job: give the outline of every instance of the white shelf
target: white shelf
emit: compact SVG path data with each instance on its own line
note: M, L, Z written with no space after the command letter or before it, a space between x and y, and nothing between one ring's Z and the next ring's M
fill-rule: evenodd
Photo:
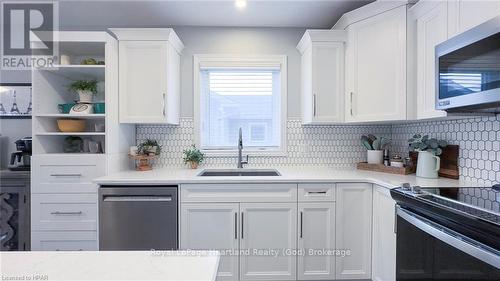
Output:
M62 114L58 113L60 114L37 114L34 116L38 117L57 118L79 119L94 119L105 118L106 115L104 114L94 114L82 115Z
M105 132L45 132L41 133L37 133L34 135L39 136L105 136Z
M80 80L84 79L91 80L103 81L105 77L105 71L106 65L57 65L53 67L39 68L34 69L37 71L41 71L48 72L58 75L62 76L70 80Z

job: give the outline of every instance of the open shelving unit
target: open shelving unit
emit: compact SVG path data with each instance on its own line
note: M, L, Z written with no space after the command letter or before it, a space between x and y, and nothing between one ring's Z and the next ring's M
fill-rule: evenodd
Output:
M95 131L95 124L106 124L106 114L73 115L60 113L57 104L73 103L78 99L77 94L70 91L68 87L73 81L82 80L94 80L98 82L98 92L94 97L94 102L106 102L106 77L107 67L106 63L98 65L85 65L79 64L83 59L92 58L101 61L106 61L106 52L107 34L102 32L60 32L59 37L59 46L60 54L70 56L70 65L55 65L51 67L37 68L33 69L32 80L34 91L33 101L34 105L33 116L33 146L34 154L54 154L63 153L64 139L71 136L82 138L84 140L99 141L101 148L101 154L106 152L106 136L107 132ZM86 130L81 132L61 132L56 124L58 119L76 119L83 120L86 124ZM82 149L82 153L86 153L87 149Z

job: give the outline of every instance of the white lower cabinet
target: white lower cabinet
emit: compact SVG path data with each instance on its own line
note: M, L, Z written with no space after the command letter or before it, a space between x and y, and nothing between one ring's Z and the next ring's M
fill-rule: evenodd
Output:
M323 250L335 250L335 202L309 202L305 203L299 202L298 209L299 209L298 218L298 248L301 253L298 257L298 280L331 280L335 279L335 256L327 254L321 254Z
M181 208L181 234L180 249L216 250L223 251L220 262L217 281L238 280L238 271L239 258L238 254L239 246L239 227L238 223L239 217L239 203L184 203Z
M395 222L395 201L391 198L389 189L379 186L374 185L373 190L373 238L372 259L372 281L394 281L396 277L396 245Z
M296 203L241 203L240 207L241 215L241 235L240 246L242 255L240 257L240 280L296 280L296 257L295 253L297 240L296 241L297 218L296 214L297 207ZM269 249L277 251L273 253L267 252Z
M98 251L98 245L97 232L95 231L32 231L31 236L32 241L31 246L33 251Z
M343 249L351 253L348 255L336 257L336 279L371 279L371 273L372 209L372 185L364 183L344 183L337 184L336 197L336 249Z

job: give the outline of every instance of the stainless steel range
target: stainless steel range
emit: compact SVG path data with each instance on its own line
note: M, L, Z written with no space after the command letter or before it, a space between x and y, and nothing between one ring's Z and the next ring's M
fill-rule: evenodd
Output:
M397 203L396 211L397 219L396 225L397 241L397 249L396 280L500 280L500 214L498 210L500 195L500 188L496 187L486 188L427 188L413 187L405 186L391 190L391 195ZM472 198L470 194L486 195L482 202ZM484 200L491 201L485 204Z

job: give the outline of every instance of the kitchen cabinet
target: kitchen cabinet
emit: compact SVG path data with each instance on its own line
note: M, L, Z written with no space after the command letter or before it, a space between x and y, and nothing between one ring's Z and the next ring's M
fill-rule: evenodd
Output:
M335 256L331 255L321 255L316 252L324 250L331 250L335 249L335 202L303 202L298 205L299 210L298 217L298 250L304 252L298 258L298 280L331 280L335 279Z
M407 6L403 5L372 16L353 23L347 27L348 38L346 48L346 122L352 122L394 121L407 119L406 56L406 20Z
M342 123L344 120L344 99L343 95L344 89L344 48L346 37L345 31L337 30L307 30L296 48L301 52L301 89L302 111L302 124L321 124Z
M296 250L297 208L296 203L241 203L240 207L241 215L241 232L240 249L244 254L247 250L249 254L240 255L240 280L244 281L249 280L296 280L296 256L294 252ZM275 255L265 252L266 249L271 249L279 251ZM264 252L256 253L256 251L262 250Z
M183 46L180 40L172 29L120 29L110 29L117 37L119 41L119 118L121 123L150 124L179 124L180 96L180 56Z
M388 281L396 279L396 245L395 222L395 202L390 195L390 190L384 187L374 185L373 190L373 227L372 264L372 280L377 281Z
M476 0L448 0L448 14L449 16L448 23L450 27L449 36L451 37L476 26L496 16L500 16L500 1Z
M336 279L371 279L372 219L372 185L364 183L340 183L336 185L336 214L335 229L336 249L342 249L350 251L350 253L336 258Z
M436 75L435 46L443 42L448 39L448 1L425 1L417 3L412 9L412 15L415 19L416 31L416 68L417 80L416 84L417 112L417 119L423 119L445 117L447 112L435 109L436 91Z
M239 255L237 254L239 249L239 203L184 203L181 208L181 214L180 222L181 230L180 248L185 249L208 250L218 250L228 252L222 253L218 271L217 281L238 280L239 267Z

